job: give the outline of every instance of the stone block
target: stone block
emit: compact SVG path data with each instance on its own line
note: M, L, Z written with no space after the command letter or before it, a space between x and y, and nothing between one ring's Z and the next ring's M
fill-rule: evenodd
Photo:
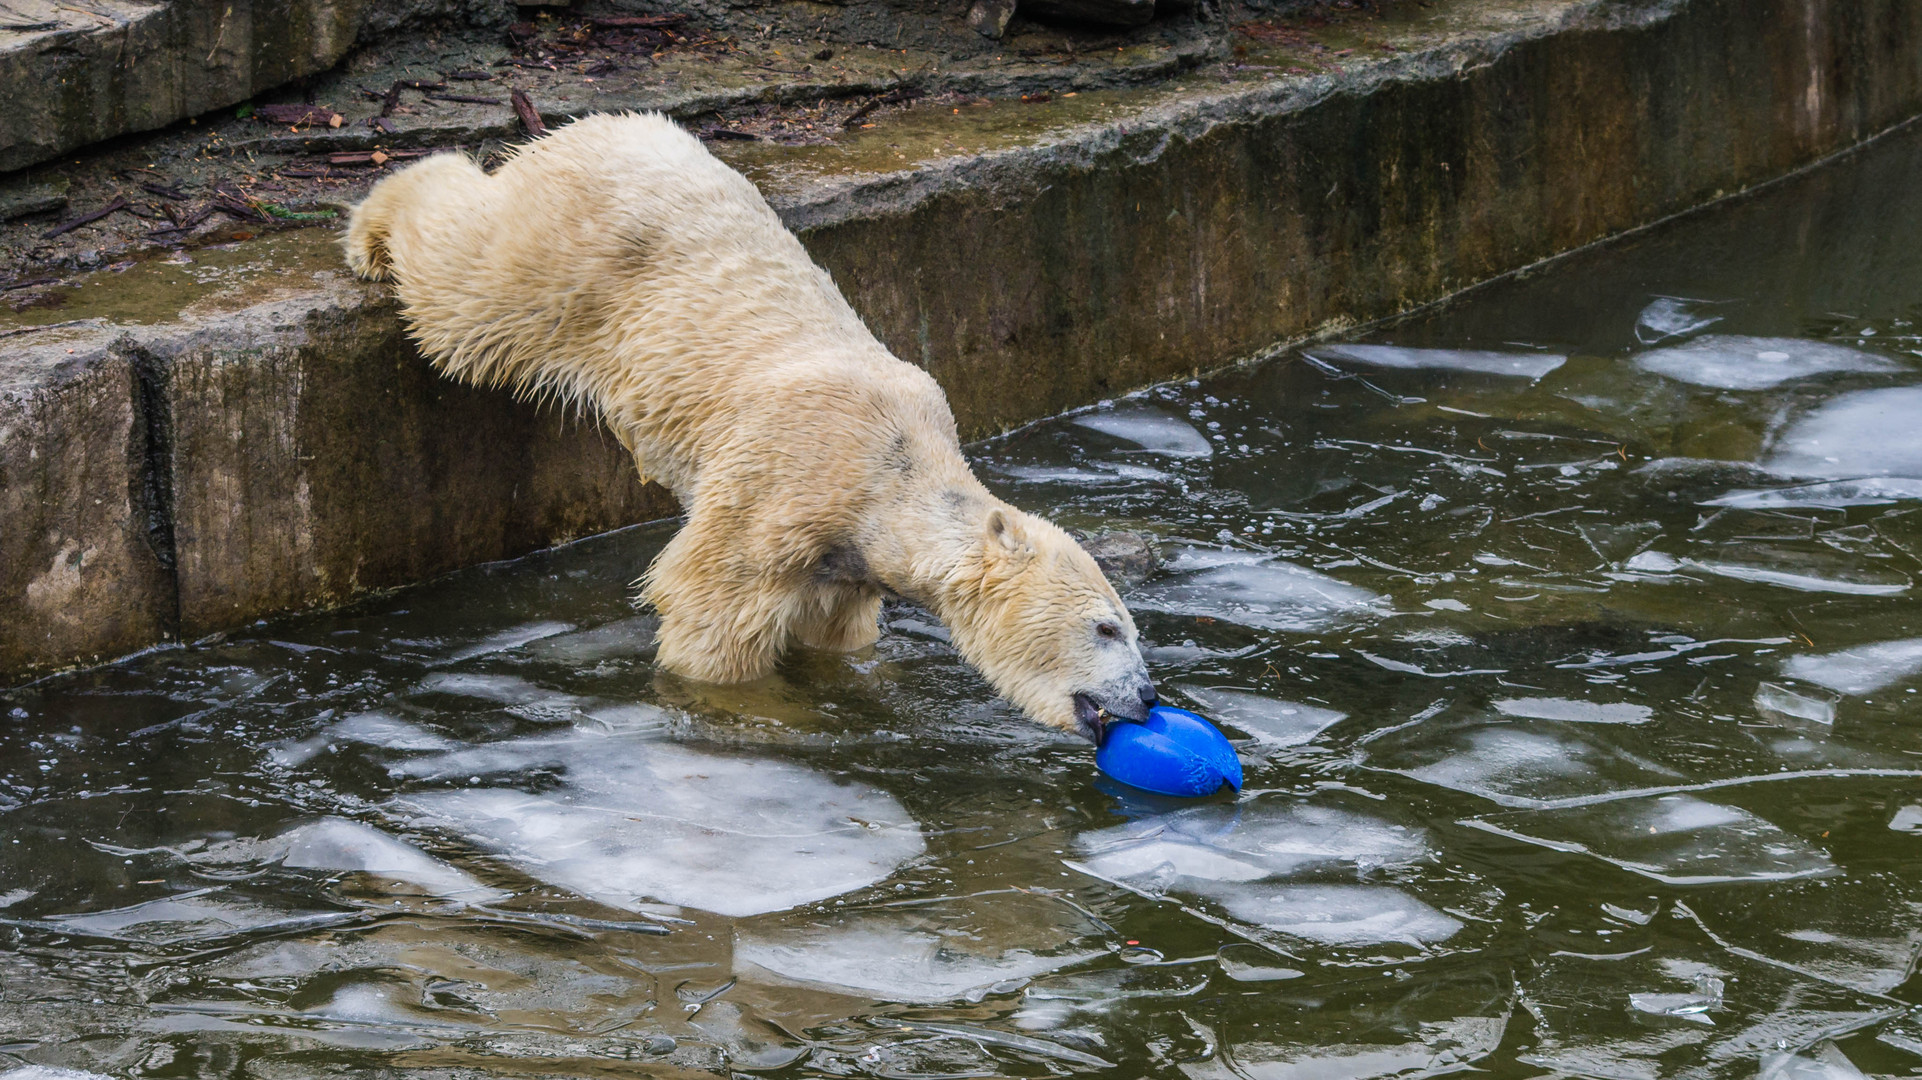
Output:
M89 329L66 333L50 332L30 347L0 340L0 671L12 673L131 651L158 641L174 630L174 603L164 523L155 516L147 466L151 452L145 415L150 405L130 356L117 342L115 332Z

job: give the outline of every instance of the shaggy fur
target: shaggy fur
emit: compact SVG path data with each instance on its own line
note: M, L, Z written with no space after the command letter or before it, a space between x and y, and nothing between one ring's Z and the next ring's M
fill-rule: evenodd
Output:
M961 653L1037 721L1089 733L1096 709L1139 718L1151 693L1130 615L1089 556L1058 527L995 500L967 469L944 393L928 374L891 356L747 180L710 156L697 140L656 114L587 117L525 147L490 177L463 155L432 156L379 183L353 214L345 245L355 273L395 281L413 336L442 373L463 381L593 407L633 456L642 474L673 490L688 520L646 573L643 594L661 613L659 663L693 678L726 683L765 676L791 644L846 651L873 643L884 589L919 601L945 620Z

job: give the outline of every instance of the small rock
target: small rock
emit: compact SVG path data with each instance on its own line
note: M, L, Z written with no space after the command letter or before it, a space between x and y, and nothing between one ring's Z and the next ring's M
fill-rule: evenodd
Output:
M1143 582L1161 566L1163 561L1156 546L1149 538L1135 532L1111 532L1089 537L1080 541L1112 584L1119 589L1128 589Z
M68 205L68 181L64 179L43 183L17 183L0 185L0 221L7 221L32 214L61 210Z
M970 27L987 38L998 40L1003 37L1008 23L1015 11L1016 0L976 0L967 14L967 22Z

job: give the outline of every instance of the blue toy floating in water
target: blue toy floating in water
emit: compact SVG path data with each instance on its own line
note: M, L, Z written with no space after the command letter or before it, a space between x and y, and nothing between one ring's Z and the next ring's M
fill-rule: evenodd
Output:
M1207 720L1188 710L1157 705L1144 722L1113 723L1095 757L1098 769L1123 783L1155 793L1183 797L1197 797L1215 794L1224 784L1239 790L1244 782L1240 761L1225 736Z

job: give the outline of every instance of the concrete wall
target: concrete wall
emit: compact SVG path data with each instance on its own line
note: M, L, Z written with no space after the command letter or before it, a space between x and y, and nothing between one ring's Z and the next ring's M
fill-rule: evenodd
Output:
M902 174L770 189L773 201L890 347L938 375L966 432L978 435L1125 389L1245 357L1315 328L1380 318L1515 268L1783 174L1922 111L1922 0L1601 0L1569 5L1559 26L1479 38L1332 77L1179 96L1117 124ZM379 291L321 272L266 301L159 325L90 324L0 340L0 671L17 677L181 634L189 636L670 512L663 493L641 489L623 453L595 427L437 380L404 342L393 306Z

